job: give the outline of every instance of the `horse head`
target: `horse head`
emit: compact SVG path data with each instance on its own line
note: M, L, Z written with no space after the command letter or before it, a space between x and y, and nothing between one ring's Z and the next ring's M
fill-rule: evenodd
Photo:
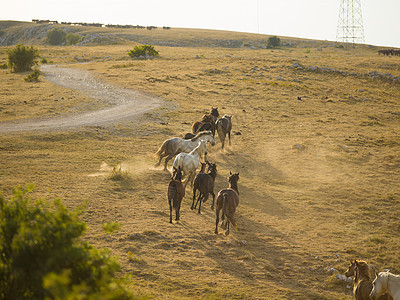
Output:
M356 265L355 260L354 261L350 261L350 266L349 266L347 271L345 272L345 276L348 277L354 276L355 274L355 269Z
M170 179L180 181L182 180L182 173L179 165L178 168L175 168L174 166L173 171L172 178Z
M218 107L214 108L215 107L212 107L211 112L210 114L217 118L219 117Z

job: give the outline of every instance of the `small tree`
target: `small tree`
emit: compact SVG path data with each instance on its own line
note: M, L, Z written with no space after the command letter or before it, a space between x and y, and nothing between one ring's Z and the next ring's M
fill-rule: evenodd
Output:
M159 56L159 52L158 51L154 49L154 46L148 45L143 45L139 46L135 46L134 49L128 52L128 55L134 58L142 57L146 57Z
M66 40L66 36L67 34L63 29L59 28L54 28L48 32L47 35L47 42L52 45L59 45L63 44Z
M34 201L27 195L34 188L30 186L26 189L19 188L14 190L13 195L8 202L0 193L0 299L131 299L131 296L114 277L120 267L118 263L111 259L108 251L96 249L79 239L86 228L86 224L78 218L83 209L79 208L70 213L58 199L52 204L42 200Z
M280 46L280 38L279 38L276 36L271 36L273 37L269 37L267 44L267 47L270 48L275 48Z
M66 36L67 45L74 45L80 42L82 37L77 34L72 33L68 33Z
M28 47L23 45L18 44L16 47L7 51L8 55L8 65L12 72L20 72L29 71L37 63L35 59L39 58L39 51L32 46Z

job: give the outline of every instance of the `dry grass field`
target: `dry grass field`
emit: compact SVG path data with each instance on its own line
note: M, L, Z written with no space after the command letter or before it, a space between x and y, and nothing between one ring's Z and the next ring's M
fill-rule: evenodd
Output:
M227 32L175 29L164 31L160 29L153 32L139 31L149 39L185 41L192 44L185 47L154 46L161 53L158 59L131 60L126 53L138 43L122 41L116 45L62 47L38 46L41 55L56 64L89 71L105 83L153 94L163 99L163 105L139 119L101 126L89 126L73 130L6 133L0 134L0 190L8 196L14 186L34 183L36 187L33 197L51 199L60 197L70 209L87 201L87 208L83 216L88 225L86 239L96 246L109 248L123 266L123 274L130 274L129 287L138 297L163 299L352 299L351 284L338 280L332 268L343 274L351 259L365 259L379 271L386 268L400 274L400 134L400 82L385 73L400 77L400 58L378 56L376 47L364 47L348 50L335 48L332 42L292 40L295 46L276 49L227 48L204 45L204 41L219 39L230 40L267 40L266 36ZM214 234L215 212L210 209L211 201L206 202L201 215L190 209L192 193L188 186L182 206L180 221L169 225L169 212L166 194L170 174L155 166L154 154L165 139L190 132L192 123L212 108L217 106L220 113L233 115L232 145L223 150L217 136L215 147L208 147L209 160L217 163L216 191L227 186L228 172L239 172L240 203L236 213L238 228L228 236ZM23 82L28 73L16 74L4 69L0 71L0 120L8 122L71 114L95 109L103 104L84 93L52 84L42 75L37 83ZM122 229L111 235L104 234L103 223L119 222ZM122 170L121 178L113 181L111 177L113 167ZM0 47L0 64L6 61L8 47Z

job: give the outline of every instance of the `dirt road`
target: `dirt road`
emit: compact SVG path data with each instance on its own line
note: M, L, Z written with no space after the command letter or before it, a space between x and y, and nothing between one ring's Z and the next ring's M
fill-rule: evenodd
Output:
M128 120L132 120L160 106L162 102L161 99L151 95L128 89L121 88L103 83L92 75L87 71L62 67L55 65L40 66L45 76L45 79L55 84L68 88L81 91L89 96L102 101L108 107L98 110L85 112L77 114L65 115L58 117L34 119L16 122L8 122L0 123L0 133L39 130L61 130L77 128L84 126L103 125Z

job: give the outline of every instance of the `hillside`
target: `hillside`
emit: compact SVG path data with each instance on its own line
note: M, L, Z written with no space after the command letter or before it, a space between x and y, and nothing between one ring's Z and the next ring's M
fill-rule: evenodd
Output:
M269 36L231 32L177 29L152 31L131 29L76 29L85 32L137 35L152 42L161 53L158 59L132 60L126 52L141 40L122 39L122 44L78 47L51 47L34 38L42 56L60 66L88 71L106 85L141 91L164 99L162 106L136 119L51 132L42 130L0 134L0 188L6 196L17 184L36 183L34 196L50 199L60 197L70 209L88 201L84 219L89 227L84 239L98 247L108 247L123 265L123 275L130 275L129 287L136 295L159 299L352 299L351 284L341 277L352 259L365 259L379 271L385 268L400 275L399 245L400 168L400 57L379 56L375 47L362 46L349 50L338 49L330 42L284 38L285 42L294 44L276 49L262 49L255 42L267 40ZM218 107L219 113L232 115L232 142L223 151L217 134L215 147L208 146L208 159L217 164L216 192L227 186L229 172L239 172L240 203L235 216L239 227L228 236L214 234L215 218L209 198L200 215L190 209L193 194L188 186L182 205L180 221L170 224L166 194L170 174L155 166L154 154L165 139L182 136L191 130L191 124L213 107ZM27 73L17 74L0 69L0 121L24 122L33 118L58 118L101 109L106 104L84 92L53 84L42 76L37 83L24 83ZM102 225L107 222L119 222L122 229L111 235L105 235ZM0 22L3 38L12 32L23 32L25 24L5 26ZM114 166L126 173L118 180L109 179ZM243 46L221 47L225 41L243 41ZM6 61L8 47L0 47L0 63ZM158 42L175 41L173 47L161 46Z

